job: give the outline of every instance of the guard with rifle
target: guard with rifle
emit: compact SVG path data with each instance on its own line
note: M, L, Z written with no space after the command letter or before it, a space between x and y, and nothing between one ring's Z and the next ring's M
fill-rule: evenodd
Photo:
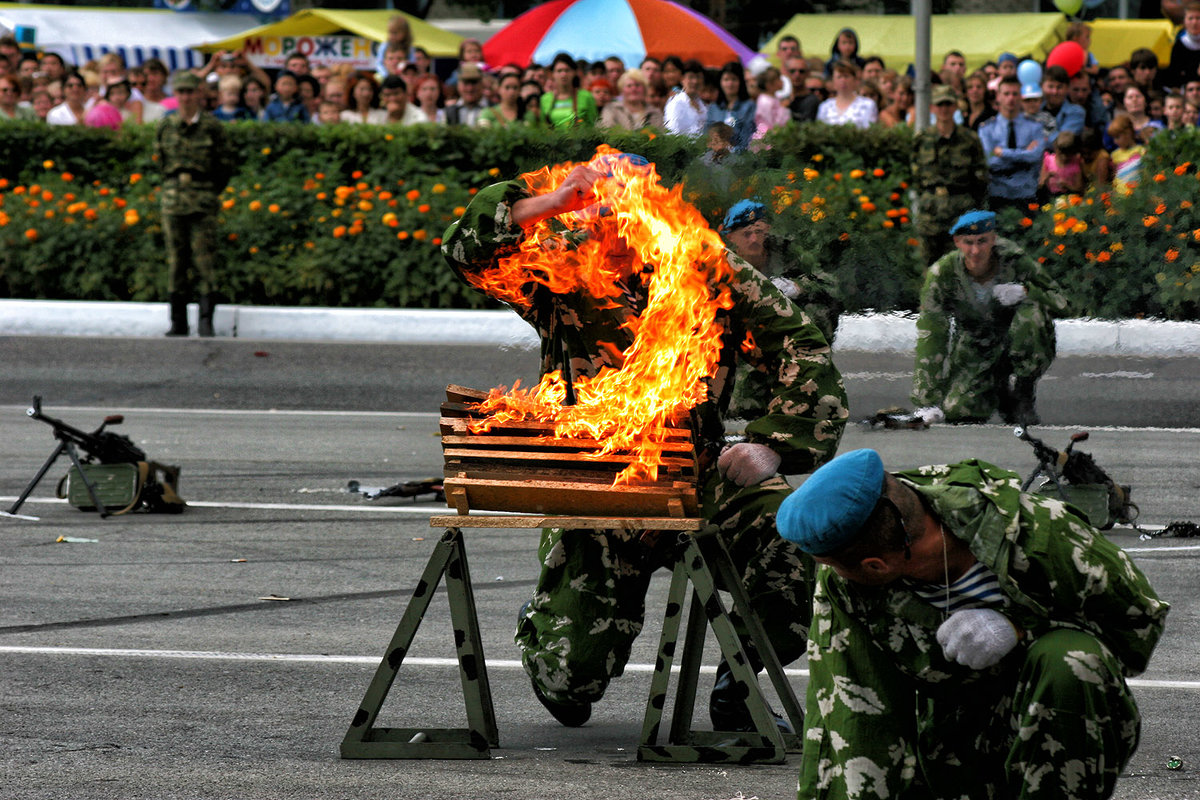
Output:
M58 484L57 496L84 510L97 509L102 517L124 514L143 506L153 512L180 513L186 505L177 492L180 468L147 460L145 452L126 436L105 430L107 426L123 423L123 415L108 415L94 432L88 433L42 413L40 396L35 396L26 416L50 425L58 444L35 476L7 513L14 516L60 455L67 454L73 465Z

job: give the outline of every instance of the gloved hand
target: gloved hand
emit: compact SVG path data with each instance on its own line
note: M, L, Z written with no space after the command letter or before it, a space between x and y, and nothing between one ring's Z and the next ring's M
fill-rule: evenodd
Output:
M992 609L981 608L962 610L954 613L937 629L936 637L947 659L960 663L977 670L988 668L996 664L1016 646L1018 639L1016 628L1006 616Z
M772 284L782 293L790 299L795 299L799 294L799 285L793 280L780 276L771 279Z
M1006 307L1015 305L1024 299L1027 293L1024 285L1015 283L1010 283L1006 284L997 284L993 286L992 293L994 297L1001 305Z
M775 474L781 462L781 456L768 446L756 443L742 442L726 448L721 454L717 463L719 473L739 486L748 486L760 483Z
M931 425L945 421L945 416L943 410L939 407L933 406L917 408L914 412L914 415L924 421L926 425Z

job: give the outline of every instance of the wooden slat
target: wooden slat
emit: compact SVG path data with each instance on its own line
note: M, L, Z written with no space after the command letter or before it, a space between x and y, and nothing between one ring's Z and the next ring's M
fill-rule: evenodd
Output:
M492 424L489 430L479 433L471 432L470 427L470 419L483 419L481 415L476 414L472 416L443 416L440 422L440 428L443 435L461 435L485 437L509 435L528 436L554 436L555 424L547 421L527 420L515 420ZM691 443L692 439L692 431L686 427L651 428L651 433L662 437L665 442ZM581 441L596 441L581 438Z
M591 469L556 469L541 465L500 465L484 463L471 464L455 459L445 462L443 475L447 478L530 481L535 480L597 484L609 487L620 470L620 465L613 465L609 470ZM637 481L632 485L647 486L674 486L680 483L695 485L695 475L689 471L674 473L661 468L655 481Z
M525 529L553 527L568 527L576 529L615 530L641 531L646 530L665 530L694 531L701 530L707 523L701 518L635 517L523 516L473 515L440 515L430 517L429 523L431 528L470 528Z
M511 511L540 514L582 516L695 517L698 513L698 501L694 490L628 486L596 488L592 486L562 482L532 481L486 481L449 478L445 482L447 504L461 515L474 511Z
M599 442L593 439L584 439L517 436L493 436L459 435L442 435L443 447L492 450L520 449L532 451L539 451L551 449L589 453L599 450ZM686 442L663 442L659 444L664 452L689 455L694 452L691 444ZM631 454L630 449L617 449L614 454Z
M477 402L486 399L489 392L453 384L449 384L446 388L447 401L452 403Z
M443 452L445 458L488 460L498 463L513 462L538 462L550 464L576 463L585 464L609 463L627 466L631 460L628 455L614 454L599 456L592 456L574 452L524 451L485 451L473 449L444 447ZM662 466L678 469L692 468L693 460L689 458L662 457Z

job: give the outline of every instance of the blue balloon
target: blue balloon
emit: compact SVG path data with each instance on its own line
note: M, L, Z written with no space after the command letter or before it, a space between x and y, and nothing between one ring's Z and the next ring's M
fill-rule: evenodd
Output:
M1040 85L1042 74L1042 68L1040 64L1034 60L1026 59L1019 64L1017 72L1017 76L1023 86Z

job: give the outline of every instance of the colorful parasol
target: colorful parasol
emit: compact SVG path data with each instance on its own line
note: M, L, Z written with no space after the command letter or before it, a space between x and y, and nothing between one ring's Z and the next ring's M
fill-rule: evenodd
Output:
M621 58L627 67L637 66L648 55L661 59L669 55L698 60L707 66L719 66L736 58L747 64L755 53L710 19L691 9L669 0L551 0L519 16L484 43L484 58L492 66L514 63L524 66L532 62L547 65L559 51L592 62L614 55Z

